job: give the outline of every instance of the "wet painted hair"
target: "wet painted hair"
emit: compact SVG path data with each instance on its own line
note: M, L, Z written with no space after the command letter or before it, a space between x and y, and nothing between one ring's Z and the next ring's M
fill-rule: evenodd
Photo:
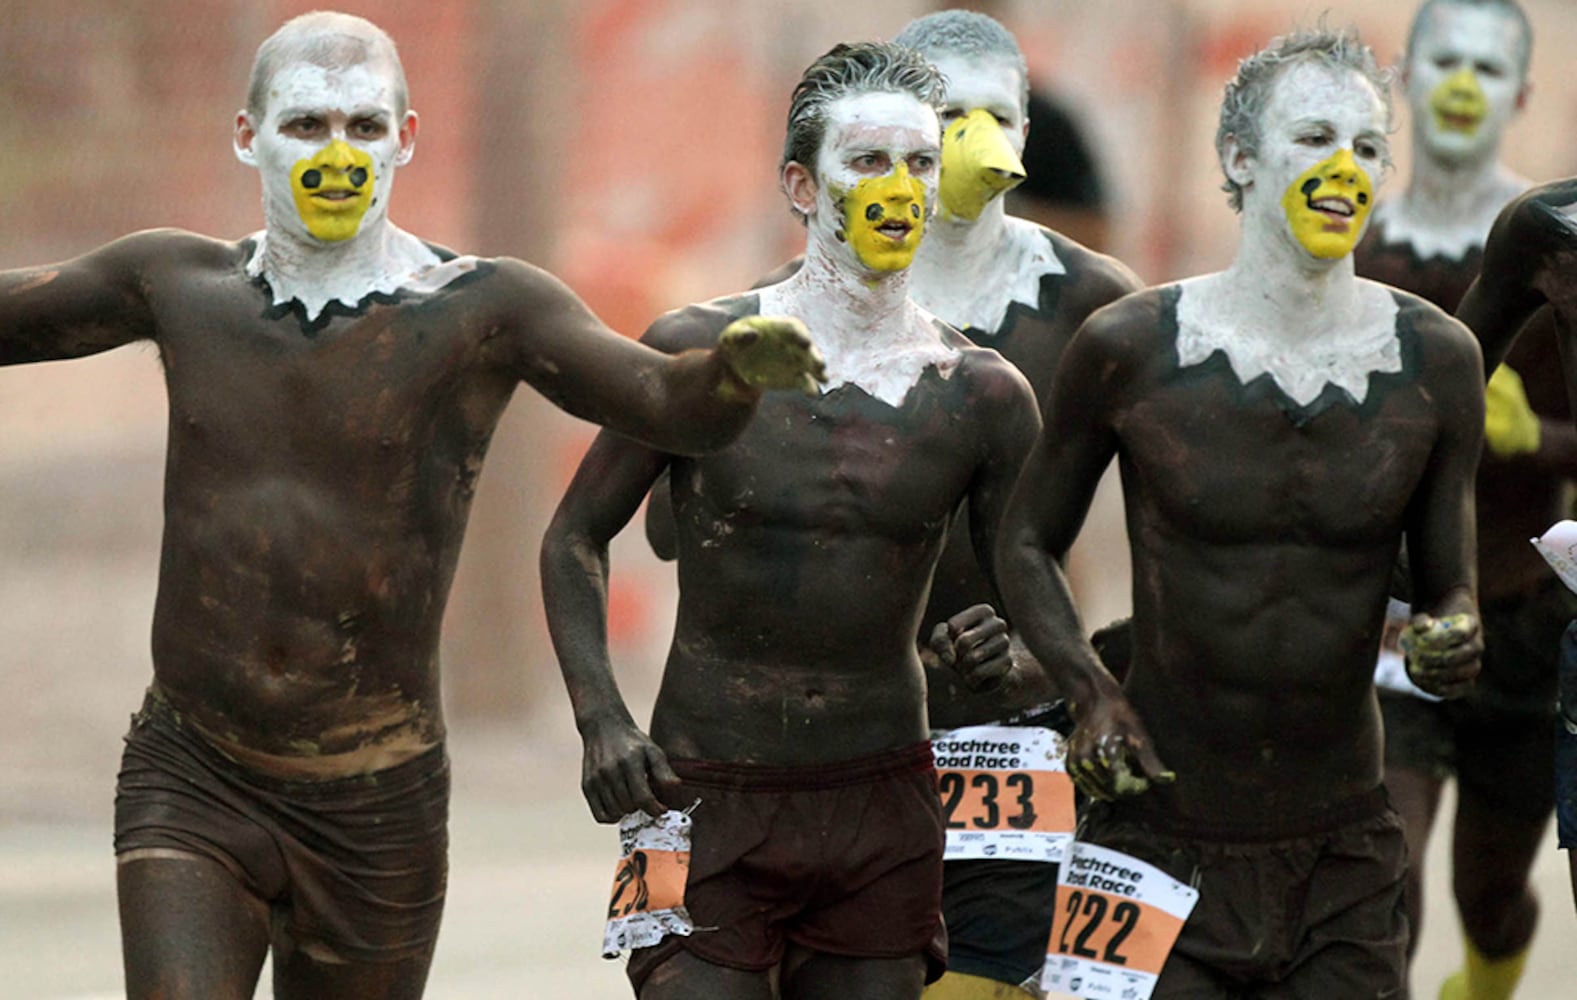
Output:
M978 59L989 58L1007 60L1017 68L1021 83L1021 108L1027 111L1029 92L1028 67L1024 56L1014 36L999 22L987 15L965 10L946 10L914 19L893 39L894 43L916 50L928 58L934 55L949 55Z
M825 132L828 107L842 97L871 92L890 92L908 94L940 112L945 87L940 73L916 51L893 43L863 42L837 45L812 63L805 71L791 97L782 163L797 162L814 171Z
M1522 78L1526 80L1530 64L1533 35L1531 24L1526 13L1516 0L1425 0L1416 12L1410 28L1405 53L1405 61L1411 63L1417 42L1429 15L1437 8L1449 5L1468 7L1495 12L1515 20L1520 29L1520 41L1518 59Z
M263 114L271 81L279 69L290 62L304 62L325 67L351 66L386 59L394 71L396 88L395 98L397 115L403 116L409 105L406 79L394 42L382 29L361 17L332 11L313 11L289 20L260 45L254 60L247 100L247 112L256 119Z
M1277 79L1288 66L1309 61L1326 67L1351 69L1371 83L1381 98L1385 116L1383 127L1388 134L1393 129L1390 72L1380 69L1371 49L1361 41L1353 29L1338 31L1321 27L1313 30L1294 32L1276 38L1264 49L1240 61L1236 76L1225 88L1216 140L1217 157L1224 157L1227 137L1235 137L1240 150L1250 156L1258 155L1262 117ZM1242 206L1242 187L1228 176L1222 187L1228 193L1230 207L1240 211ZM1388 152L1384 164L1387 168L1391 163Z

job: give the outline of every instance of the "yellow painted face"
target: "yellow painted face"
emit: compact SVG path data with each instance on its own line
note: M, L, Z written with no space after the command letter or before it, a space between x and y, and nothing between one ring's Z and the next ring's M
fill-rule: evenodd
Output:
M342 140L334 140L311 157L297 161L290 171L292 193L296 207L309 233L317 239L332 242L347 240L356 235L360 224L372 201L374 181L371 156L366 152L352 147Z
M1025 180L1025 171L1021 161L995 117L986 109L978 108L952 122L943 134L941 173L939 195L942 209L949 214L967 220L977 219L989 201Z
M1373 185L1368 173L1356 163L1350 150L1344 148L1300 174L1286 189L1281 202L1293 235L1313 256L1323 259L1337 259L1351 253L1363 230L1364 223L1373 206Z
M844 198L845 235L859 260L872 270L886 272L903 270L911 264L922 238L926 214L924 188L919 180L910 176L906 164L900 163L893 172L884 176L861 180Z
M1471 68L1464 66L1439 84L1430 95L1430 106L1440 129L1460 132L1470 135L1476 132L1489 112L1489 103L1476 75Z

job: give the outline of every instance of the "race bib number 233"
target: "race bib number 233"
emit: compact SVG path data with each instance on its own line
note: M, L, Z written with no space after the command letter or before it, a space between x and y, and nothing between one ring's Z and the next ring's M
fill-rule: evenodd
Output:
M1055 731L1039 726L973 726L933 734L932 743L946 827L945 861L990 858L1036 862L1059 862L1074 830L1075 818L1072 784L1065 769L1063 740Z

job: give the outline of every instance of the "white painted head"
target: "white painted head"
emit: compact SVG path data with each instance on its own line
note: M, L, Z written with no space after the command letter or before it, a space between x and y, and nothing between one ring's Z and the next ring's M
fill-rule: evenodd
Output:
M1411 29L1402 73L1415 147L1422 154L1447 164L1480 163L1495 159L1507 126L1525 105L1530 88L1527 77L1533 35L1526 15L1514 0L1428 0L1418 10Z
M1351 34L1324 30L1285 37L1241 63L1237 77L1227 88L1216 142L1233 207L1242 210L1245 237L1285 239L1311 261L1344 259L1361 238L1389 161L1390 106L1386 81L1368 49Z
M872 277L903 271L912 262L936 198L940 166L940 131L937 110L941 96L941 80L936 70L912 51L881 42L837 46L806 69L791 101L781 180L795 212L808 226L807 254L821 251Z
M1013 35L992 17L970 11L947 10L912 20L893 41L922 53L943 75L947 94L941 112L943 130L943 170L940 191L942 211L965 220L977 219L985 206L1022 181L1025 175L1021 159L1028 131L1028 75L1025 59Z
M237 113L234 140L237 157L260 170L266 226L273 237L320 245L342 243L380 230L386 220L395 169L409 162L414 149L418 117L409 109L405 77L394 44L382 30L362 18L334 12L313 12L287 22L258 48L246 108Z

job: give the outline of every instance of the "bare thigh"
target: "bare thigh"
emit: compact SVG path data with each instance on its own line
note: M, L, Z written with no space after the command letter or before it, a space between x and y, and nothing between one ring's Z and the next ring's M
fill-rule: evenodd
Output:
M228 869L211 859L171 851L120 862L117 877L123 957L128 1000L251 1000L270 941L268 904L247 891Z
M1548 817L1533 818L1509 816L1495 806L1479 801L1470 790L1459 787L1459 801L1453 839L1453 887L1465 929L1476 945L1491 956L1499 957L1520 951L1532 939L1538 905L1527 880L1548 824Z
M372 964L343 961L321 948L303 947L291 939L278 909L249 892L225 866L207 857L163 850L137 854L117 867L124 965L128 1000L252 1000L265 957L274 949L273 991L276 1000L416 1000L422 996L434 948L400 962Z
M273 983L275 1000L337 1000L341 998L366 998L370 1000L418 1000L423 994L436 940L423 954L396 962L372 964L333 960L327 956L317 957L290 942L281 934L276 939Z

